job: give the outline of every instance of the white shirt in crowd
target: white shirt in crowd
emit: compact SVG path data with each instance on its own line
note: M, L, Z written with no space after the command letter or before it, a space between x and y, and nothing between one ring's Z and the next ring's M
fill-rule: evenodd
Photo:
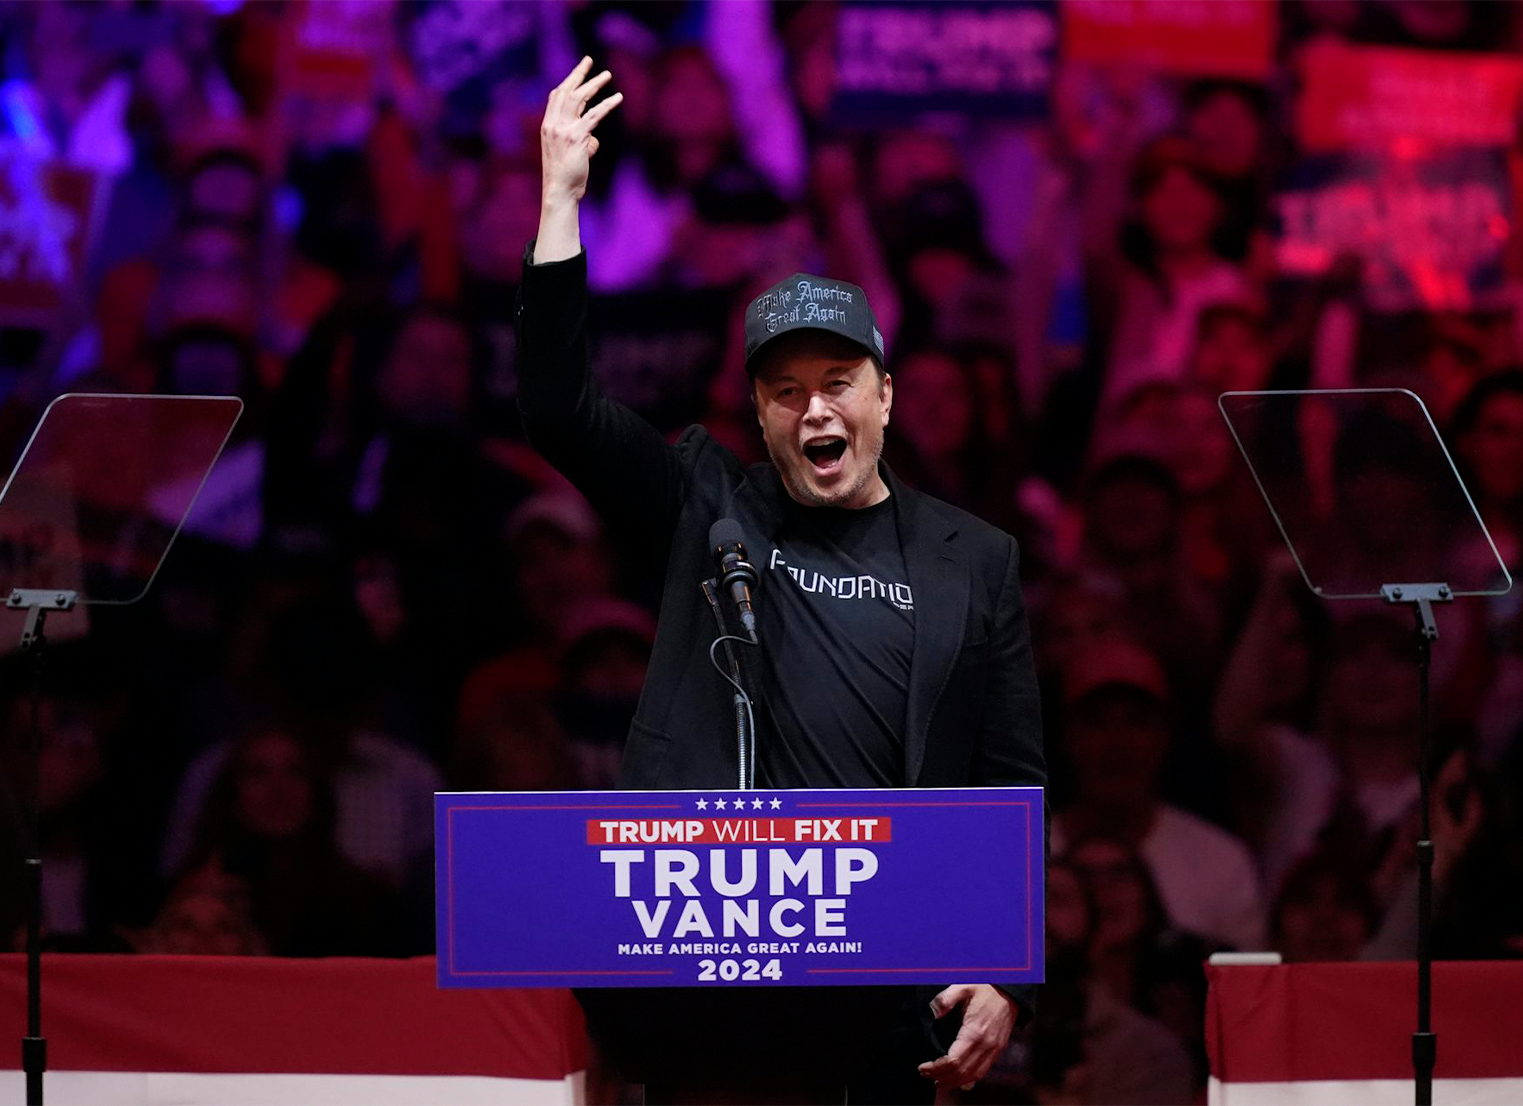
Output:
M1263 727L1259 735L1268 777L1265 784L1274 800L1266 824L1262 859L1267 887L1276 888L1297 861L1312 851L1334 812L1345 783L1342 768L1324 742L1281 723ZM1372 834L1398 826L1419 799L1419 785L1414 772L1395 779L1353 781L1350 796Z
M1159 804L1150 829L1139 845L1138 855L1148 867L1170 923L1177 928L1239 950L1259 950L1266 946L1266 913L1257 865L1246 845L1234 835L1194 815L1167 804ZM1053 854L1060 855L1068 844L1062 815L1053 819L1051 842Z

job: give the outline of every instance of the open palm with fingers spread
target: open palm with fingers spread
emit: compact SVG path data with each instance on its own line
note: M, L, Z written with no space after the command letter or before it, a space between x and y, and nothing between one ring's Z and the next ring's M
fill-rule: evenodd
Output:
M542 162L541 218L532 260L538 263L560 261L576 256L581 250L577 209L586 190L591 157L598 151L598 139L592 134L598 123L622 102L622 93L616 93L589 107L589 102L612 80L612 74L606 70L588 80L593 60L585 56L566 78L551 91L541 128Z
M599 122L622 102L622 93L616 93L589 107L589 102L612 80L612 73L606 70L588 79L592 64L591 57L584 57L566 78L550 92L541 128L542 162L542 204L577 204L585 194L591 157L598 150L598 140L593 133Z

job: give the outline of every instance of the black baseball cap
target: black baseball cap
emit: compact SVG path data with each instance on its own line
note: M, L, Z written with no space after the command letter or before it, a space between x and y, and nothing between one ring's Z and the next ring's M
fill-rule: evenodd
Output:
M852 283L796 272L756 297L747 308L745 319L745 364L748 374L754 375L757 355L773 339L793 332L811 330L835 334L848 340L882 363L885 355L883 338L863 289Z

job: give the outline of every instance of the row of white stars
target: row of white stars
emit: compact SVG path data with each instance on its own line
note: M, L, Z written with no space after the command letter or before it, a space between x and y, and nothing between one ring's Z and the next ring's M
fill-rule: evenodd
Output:
M733 809L742 810L747 806L747 800L742 797L736 797L733 801ZM764 804L762 798L758 797L750 800L750 807L755 810L763 810ZM725 810L727 806L727 800L721 797L713 801L714 808L718 810ZM710 804L708 800L700 797L695 804L698 810L707 810ZM782 805L780 799L773 797L767 805L771 810L779 810Z

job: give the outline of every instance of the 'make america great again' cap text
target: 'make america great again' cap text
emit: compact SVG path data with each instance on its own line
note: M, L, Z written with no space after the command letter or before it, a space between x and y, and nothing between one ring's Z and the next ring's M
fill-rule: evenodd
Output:
M802 330L817 330L835 334L849 340L882 363L885 355L883 339L864 291L856 285L824 277L796 273L764 292L751 302L745 316L745 361L747 372L754 375L757 355L766 344L784 334Z

